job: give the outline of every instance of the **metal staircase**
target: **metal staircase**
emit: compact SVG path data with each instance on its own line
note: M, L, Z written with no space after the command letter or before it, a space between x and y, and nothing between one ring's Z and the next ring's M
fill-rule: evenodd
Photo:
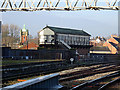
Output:
M69 49L71 49L71 47L66 43L62 40L60 40L61 43Z

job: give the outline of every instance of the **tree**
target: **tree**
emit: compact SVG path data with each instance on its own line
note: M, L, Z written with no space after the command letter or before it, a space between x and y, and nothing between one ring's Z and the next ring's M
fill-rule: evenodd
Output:
M2 37L7 37L9 33L9 25L7 23L6 25L2 25Z
M3 24L2 27L2 45L6 46L10 47L9 46L13 47L13 44L19 42L19 34L20 28L16 25L12 24L8 25L9 24Z
M20 32L19 33L20 29L17 25L15 25L11 24L9 27L9 33L11 38L10 39L10 43L17 43L19 40L19 38L20 34L19 36Z
M3 24L1 30L2 28L2 45L3 43L6 47L7 45L9 32L9 25L7 24L4 25Z
M99 36L96 36L95 39L99 38Z
M34 43L38 44L38 37L34 37L31 35L29 35L29 40L30 42L34 42Z

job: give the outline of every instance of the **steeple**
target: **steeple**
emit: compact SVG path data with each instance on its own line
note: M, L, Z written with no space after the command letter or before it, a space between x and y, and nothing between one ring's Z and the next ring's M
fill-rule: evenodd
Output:
M25 23L22 30L22 31L26 32L27 31L25 27Z
M23 26L23 28L20 33L20 41L22 44L27 41L28 37L28 31L25 27L25 23Z
M23 29L25 29L25 25L24 23Z

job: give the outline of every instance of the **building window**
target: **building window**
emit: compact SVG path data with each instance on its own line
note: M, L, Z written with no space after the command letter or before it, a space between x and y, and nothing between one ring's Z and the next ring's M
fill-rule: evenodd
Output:
M85 36L83 39L83 43L85 46Z
M58 36L58 40L61 40L61 36L59 34Z
M61 36L61 40L64 40L64 36Z
M54 35L51 35L52 38L54 38Z
M24 40L25 42L25 38L24 36Z

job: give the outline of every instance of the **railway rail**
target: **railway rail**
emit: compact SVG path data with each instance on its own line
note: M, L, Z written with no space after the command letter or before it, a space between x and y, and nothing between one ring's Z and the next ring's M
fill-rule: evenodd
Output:
M19 71L11 69L9 73L8 71L5 76L4 74L4 76L0 81L2 81L3 85L3 87L7 85L3 84L6 83L9 81L11 81L19 79L26 78L34 76L43 75L52 73L57 72L63 70L64 70L65 67L67 67L65 63L64 65L61 61L61 63L59 62L60 63L56 63L49 65L39 66L35 66L33 69L32 67L24 69L23 71L22 67ZM5 75L5 72L4 73ZM20 73L17 73L18 72Z
M87 68L86 67L82 67L86 69L76 69L78 70L74 69L73 69L69 71L65 71L68 73L64 73L60 74L61 78L64 77L72 76L86 71L86 70L90 70L97 69L108 66L112 65L110 64L102 64L104 65L99 65Z
M105 86L106 87L110 84L116 81L120 80L120 72L115 72L117 73L110 74L97 79L87 82L81 84L77 86L72 88L71 90L105 90ZM116 80L116 78L117 78L117 79Z
M36 75L40 74L38 75L43 74L47 74L48 73L58 71L56 72L63 70L68 68L66 67L73 67L71 66L67 66L64 62L60 61L62 62L52 63L53 68L50 68L50 65L48 63L43 65L42 64L40 65L35 64L37 65L35 65L29 66L25 65L25 67L21 66L23 67L16 67L18 68L12 67L13 68L7 67L9 68L8 70L6 66L6 68L3 68L3 74L2 72L3 76L3 83L5 81L6 83L7 80L11 80L21 78L32 76ZM33 68L33 66L34 66L34 68L34 70L30 69ZM65 75L61 75L61 77L63 76ZM55 67L56 65L56 69Z
M60 76L63 77L59 80L61 83L64 82L77 79L80 78L82 78L96 74L108 72L113 71L119 70L120 68L119 66L113 65L104 65L106 66L103 65L95 68L92 68L80 71L74 72L68 74L64 74ZM103 69L103 67L104 67L104 68ZM101 70L101 68L102 68L102 69Z
M82 77L86 77L93 74L103 72L107 72L111 69L115 70L119 69L120 67L116 67L115 65L111 64L101 64L103 65L97 64L100 66L96 67L93 67L89 69L87 69L80 71L79 70L74 72L70 72L69 74L67 73L65 74L61 74L60 77L61 77L60 82L71 80ZM3 84L5 81L5 83L10 80L21 79L19 78L24 78L37 75L46 74L57 72L60 72L62 70L66 70L64 69L68 66L62 64L62 62L61 65L57 65L57 68L55 68L55 64L54 66L53 64L54 68L51 68L51 70L47 70L50 69L50 68L49 69L47 65L47 69L42 71L43 72L38 72L34 71L29 73L23 73L25 74L22 73L18 75L17 74L12 76L3 78ZM103 67L107 67L106 70L107 71L101 71L104 69L100 70L98 69L101 68L105 68ZM89 70L89 73L88 74L84 72L88 72ZM82 73L82 74L80 77L79 74ZM92 71L94 72L90 74L91 71ZM75 77L71 77L75 75L76 75ZM108 68L109 66L109 70L107 70ZM98 72L96 72L97 69ZM78 73L78 77L77 75ZM62 65L62 68L61 66ZM114 69L113 68L114 66Z
M110 87L112 84L120 82L120 78L116 78L118 79L113 80L99 88L99 90L107 90L109 87L110 89ZM120 89L120 88L119 87L119 89Z
M63 62L61 61L58 62L51 62L39 63L27 64L29 65L25 64L23 65L19 65L15 66L17 65L13 66L15 65L11 66L8 66L4 67L3 65L2 71L1 69L3 76L3 78L10 77L16 75L26 74L35 72L39 71L37 72L41 72L45 70L47 70L50 68L46 68L51 66L52 69L52 66L58 65L58 66L63 64Z

